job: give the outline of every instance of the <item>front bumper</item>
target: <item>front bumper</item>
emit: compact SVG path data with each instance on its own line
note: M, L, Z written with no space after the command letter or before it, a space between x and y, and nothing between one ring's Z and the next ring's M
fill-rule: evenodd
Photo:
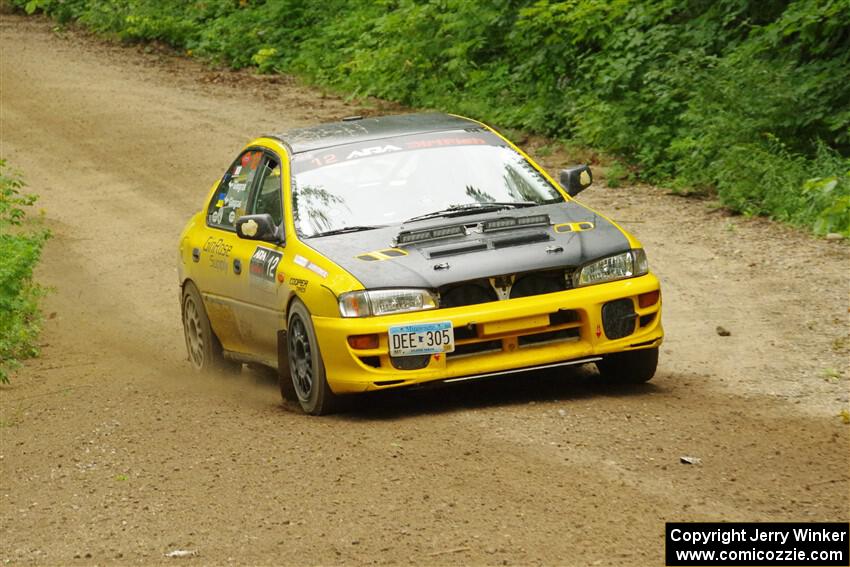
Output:
M611 353L660 346L663 336L660 292L654 304L640 307L638 297L660 289L657 277L649 275L554 293L460 307L387 316L362 318L312 317L330 388L336 393L353 393L542 366L599 356ZM455 332L456 352L445 355L432 355L423 368L412 370L396 370L388 354L388 327L395 325L438 322L451 321ZM634 330L622 338L612 339L606 335L602 312L603 305L619 299L632 299L634 310ZM353 349L348 342L348 336L374 333L379 335L379 347L374 349Z

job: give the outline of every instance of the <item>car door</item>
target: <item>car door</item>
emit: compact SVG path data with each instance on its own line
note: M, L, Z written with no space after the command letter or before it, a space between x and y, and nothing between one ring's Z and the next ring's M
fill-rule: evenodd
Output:
M287 289L283 284L283 274L284 238L277 242L266 242L253 240L242 240L243 254L248 259L245 268L245 276L240 282L235 306L240 334L249 354L267 364L274 365L277 359L277 332L285 328L285 316L283 306L285 302ZM283 236L284 216L281 179L282 169L280 157L266 150L258 170L257 179L248 202L246 214L269 214Z
M237 302L242 293L252 249L250 243L239 238L235 230L235 220L245 214L249 204L249 198L263 159L263 151L255 148L242 153L224 175L208 205L202 242L193 242L193 257L198 254L199 274L197 280L213 330L226 351L246 352L248 346L242 336L237 319Z

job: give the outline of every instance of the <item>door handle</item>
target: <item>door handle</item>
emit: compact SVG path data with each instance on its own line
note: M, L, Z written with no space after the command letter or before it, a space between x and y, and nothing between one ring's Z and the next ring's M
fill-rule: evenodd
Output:
M195 263L199 262L200 258L200 252L199 248L193 248L192 251L192 258Z
M241 261L238 259L234 259L233 262L233 269L235 274L237 275L241 274Z

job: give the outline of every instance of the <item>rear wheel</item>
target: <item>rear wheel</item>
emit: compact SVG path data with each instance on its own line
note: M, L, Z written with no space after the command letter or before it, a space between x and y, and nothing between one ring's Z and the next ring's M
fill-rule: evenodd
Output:
M338 405L338 397L331 391L326 379L326 374L309 312L304 304L297 300L290 307L287 330L287 341L289 368L289 373L291 380L292 392L305 412L312 415L321 415L334 412ZM282 384L281 389L283 395L287 398L287 391Z
M221 343L213 332L200 294L196 286L191 282L187 282L183 288L181 305L184 333L189 361L196 370L206 373L216 370L231 372L238 372L241 368L241 364L229 360L224 357Z
M658 348L652 348L611 354L607 355L600 361L596 362L600 375L607 380L623 384L639 384L649 381L656 372L658 360Z

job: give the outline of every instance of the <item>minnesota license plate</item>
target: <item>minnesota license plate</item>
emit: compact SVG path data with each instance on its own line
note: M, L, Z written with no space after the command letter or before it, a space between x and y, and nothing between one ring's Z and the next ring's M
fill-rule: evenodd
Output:
M434 323L394 326L389 328L389 345L390 355L395 357L445 353L454 351L454 336L451 322Z

